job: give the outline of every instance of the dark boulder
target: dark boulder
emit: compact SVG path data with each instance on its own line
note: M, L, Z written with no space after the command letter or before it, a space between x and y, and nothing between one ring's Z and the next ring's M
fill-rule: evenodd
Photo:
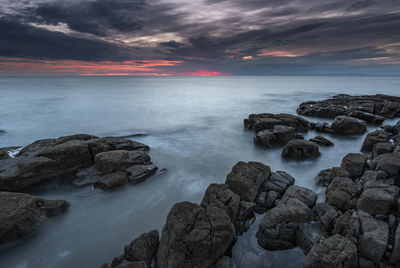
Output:
M141 151L116 150L114 151L109 151L96 154L94 160L96 168L106 174L111 173L117 171L126 171L130 167L134 165L146 165L150 164L150 158L145 152Z
M357 153L350 153L345 156L342 160L341 167L346 170L349 174L350 179L351 178L357 178L361 177L364 172L366 168L367 162L367 156Z
M159 242L159 233L156 229L152 231L141 235L132 241L129 245L125 246L124 251L124 258L129 261L134 262L143 261L147 264L147 268L151 263L151 261L157 250Z
M335 134L348 135L359 135L364 133L367 129L366 124L362 121L358 119L352 117L346 116L339 116L334 119L334 120L330 126L329 131Z
M350 201L355 201L355 198L360 194L361 190L361 186L357 184L350 178L336 177L329 185L326 190L326 200L325 202L335 207L340 210L346 210L350 208L356 204Z
M101 176L94 184L94 186L100 188L104 190L107 190L115 188L124 184L127 182L127 173L122 171L117 171L112 173L111 173Z
M254 138L254 142L263 146L270 148L275 147L273 146L283 145L293 138L295 134L295 129L292 127L281 125L276 125L271 129L263 130L258 132Z
M317 145L326 146L332 146L335 144L328 139L322 136L317 136L315 137L310 139L310 141L319 144Z
M395 145L388 142L379 142L373 146L373 149L371 154L371 158L374 159L378 156L384 154L388 153L392 153L394 151L395 147Z
M292 140L283 148L282 155L283 158L287 158L291 159L302 160L319 157L321 155L319 151L319 148L317 144L313 142L304 140Z
M383 142L389 142L389 141L392 136L391 134L383 130L376 130L376 131L368 133L362 145L361 151L366 152L370 152L372 151L375 144Z
M323 229L328 231L331 229L334 219L338 217L340 215L339 214L335 208L330 205L326 203L317 203L314 208L315 213L321 224Z
M289 114L276 114L264 113L262 114L251 114L248 118L244 120L244 126L249 129L253 129L257 132L267 129L271 129L277 125L283 125L295 128L296 131L307 131L309 127L309 122L305 119L301 117Z

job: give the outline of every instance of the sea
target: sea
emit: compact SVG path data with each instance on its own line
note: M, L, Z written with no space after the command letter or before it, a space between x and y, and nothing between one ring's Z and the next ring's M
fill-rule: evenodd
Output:
M142 233L155 229L162 231L168 213L173 204L182 201L200 202L207 187L212 183L224 183L226 176L237 161L259 161L270 166L273 171L284 170L296 178L296 184L315 190L321 200L325 199L323 190L315 185L315 177L320 170L340 165L342 157L351 152L359 152L364 136L325 136L336 144L332 147L320 147L321 155L318 159L305 161L289 161L281 158L281 148L267 149L256 146L253 141L254 132L244 129L243 119L252 113L295 113L300 102L325 99L338 94L366 95L379 93L400 96L400 77L346 76L233 76L183 77L0 77L0 131L0 147L28 145L36 140L80 133L92 134L98 136L128 136L151 147L150 155L156 166L165 170L136 185L126 185L112 191L104 191L90 187L79 188L66 181L59 180L28 192L44 198L67 200L71 205L66 213L46 220L36 232L20 243L0 249L0 267L6 268L51 267L99 267L103 263L111 263L113 257L121 255L125 245ZM258 246L255 236L262 215L257 215L256 220L248 232L239 237L231 253L236 268L281 267L301 267L303 252L297 248L285 251L267 251ZM306 139L319 135L312 130L305 134ZM311 121L320 121L321 119L307 117ZM369 131L373 131L377 126L369 126ZM387 120L384 124L392 123L396 120Z

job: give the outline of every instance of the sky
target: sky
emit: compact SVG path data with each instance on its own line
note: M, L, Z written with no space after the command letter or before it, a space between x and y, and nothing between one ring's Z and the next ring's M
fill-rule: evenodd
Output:
M143 76L201 75L400 75L400 1L395 0L195 0L0 0L0 75L138 75Z

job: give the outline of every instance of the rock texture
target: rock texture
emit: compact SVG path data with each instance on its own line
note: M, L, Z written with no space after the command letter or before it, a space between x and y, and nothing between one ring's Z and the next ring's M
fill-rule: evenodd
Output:
M69 205L69 203L63 200L46 200L27 194L7 192L0 192L0 221L1 225L0 232L0 244L10 242L14 242L19 240L34 232L40 223L48 217L57 215L64 211Z
M313 158L315 158L321 155L319 151L319 148L317 144L313 142L304 140L292 140L283 148L282 155L283 158L287 158L299 160L303 160Z
M91 135L83 134L76 134L78 135L66 136L55 139L39 140L23 148L17 155L17 157L0 160L0 190L7 191L20 191L36 185L39 185L59 179L68 178L75 178L74 184L79 185L87 185L91 184L100 185L100 187L109 189L119 185L127 180L121 177L123 173L116 172L123 172L132 181L145 178L155 172L156 168L151 162L150 158L145 151L150 148L146 145L122 138L99 138ZM134 168L141 165L141 168Z

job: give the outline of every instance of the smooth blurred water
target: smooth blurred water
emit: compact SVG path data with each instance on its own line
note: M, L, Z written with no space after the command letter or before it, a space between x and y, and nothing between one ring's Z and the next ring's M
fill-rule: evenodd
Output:
M0 134L0 147L15 145L26 145L38 139L49 138L78 133L86 133L102 136L118 136L136 133L149 133L134 139L151 146L151 156L158 168L167 168L169 172L154 176L142 183L135 185L127 185L110 193L90 188L77 188L65 182L59 182L37 189L33 193L45 198L64 199L71 203L69 210L63 215L47 220L39 231L20 244L0 251L0 267L97 267L123 252L123 246L143 232L162 228L169 210L174 203L185 200L199 203L209 183L223 183L232 166L238 161L260 161L271 166L273 170L284 170L294 175L297 184L321 192L313 183L315 175L322 169L339 165L343 156L350 152L359 151L364 137L340 137L327 135L336 145L331 148L321 148L322 156L316 160L301 162L283 160L280 156L281 148L271 150L256 147L253 142L254 133L243 129L243 119L251 113L269 112L274 113L286 112L294 114L299 102L326 98L339 93L356 94L374 94L379 93L399 95L400 78L392 77L312 77L290 76L228 76L224 77L165 77L161 78L125 77L0 77L0 129L5 130L7 134ZM251 250L272 267L282 266L282 257L273 258L259 247L251 234L257 230L256 224L249 233L240 238L233 251L237 267L241 267L240 260L243 253ZM297 267L302 254L295 250L291 254L297 258L285 258L285 266ZM308 132L306 138L316 136L315 132Z

